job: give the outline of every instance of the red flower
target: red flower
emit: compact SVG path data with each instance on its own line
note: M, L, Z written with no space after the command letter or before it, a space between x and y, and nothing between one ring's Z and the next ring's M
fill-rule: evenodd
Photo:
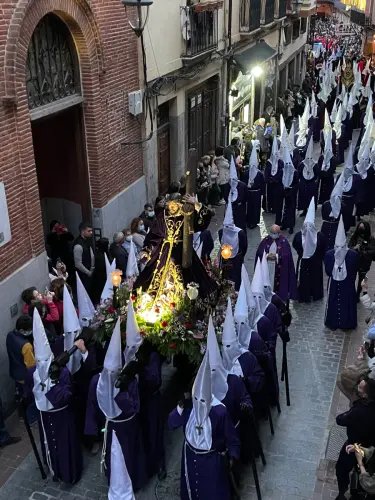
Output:
M186 323L185 326L188 330L189 329L192 327L192 324L190 323Z
M121 336L123 340L124 339L126 338L126 332L121 332Z
M145 330L141 330L140 333L141 336L145 336L146 335L146 331Z
M162 321L161 326L164 328L168 326L168 322L166 321Z
M160 311L160 310L157 306L155 309L156 314L157 313L161 312Z
M171 302L170 305L171 308L175 308L176 304L173 302Z
M132 295L131 298L132 302L135 302L136 300L136 296Z
M176 349L177 346L176 343L171 343L169 347L172 349Z
M110 315L111 314L115 312L115 310L113 306L110 306L107 311Z

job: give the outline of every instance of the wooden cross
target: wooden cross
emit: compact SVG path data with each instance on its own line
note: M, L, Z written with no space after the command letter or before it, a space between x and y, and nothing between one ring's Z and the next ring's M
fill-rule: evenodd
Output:
M42 382L40 382L41 388L42 386L42 390L43 392L46 386L46 384Z
M203 428L201 425L199 425L195 427L198 431L199 435L201 435Z
M193 231L190 230L193 224L194 216L194 211L193 214L184 216L183 236L183 245L182 264L183 268L188 268L192 266L193 244ZM194 149L189 149L186 173L186 194L192 195L196 194L197 160L197 151Z

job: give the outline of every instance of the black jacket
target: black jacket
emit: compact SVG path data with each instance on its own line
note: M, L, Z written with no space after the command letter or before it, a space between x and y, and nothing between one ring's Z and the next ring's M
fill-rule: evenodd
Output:
M128 254L124 247L120 246L115 243L110 244L110 253L112 257L112 258L116 259L116 268L122 271L124 279L125 277L128 258Z
M351 408L346 412L341 414L336 417L336 423L347 428L347 433L348 443L351 444L358 443L365 447L374 446L375 444L375 428L374 424L375 420L375 401L368 401L364 399L360 399L354 402Z

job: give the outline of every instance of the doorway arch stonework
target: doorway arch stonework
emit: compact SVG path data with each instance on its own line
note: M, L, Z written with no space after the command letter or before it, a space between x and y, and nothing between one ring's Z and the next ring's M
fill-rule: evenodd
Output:
M1 98L6 108L5 112L13 114L17 131L18 153L18 169L12 173L22 185L25 194L24 209L30 235L31 257L40 254L44 249L44 241L37 179L25 77L27 52L34 29L44 16L52 13L58 16L66 23L73 37L79 59L81 78L82 92L84 99L84 117L86 125L86 139L90 185L96 187L92 191L92 201L94 206L100 206L99 166L100 162L99 146L101 132L97 122L100 115L99 105L100 99L100 78L104 71L104 60L98 27L95 21L94 15L86 1L64 0L19 0L14 12L9 26L4 59L4 78ZM0 261L5 255L6 247L0 249Z

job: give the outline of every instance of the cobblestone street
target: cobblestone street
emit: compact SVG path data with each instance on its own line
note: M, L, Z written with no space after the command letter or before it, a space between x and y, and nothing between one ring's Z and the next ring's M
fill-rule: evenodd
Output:
M263 500L327 500L336 497L333 460L343 441L343 434L334 429L330 438L330 432L337 412L347 409L347 403L334 387L339 368L354 357L363 333L365 312L360 304L357 330L345 333L340 330L333 332L324 327L325 304L324 300L309 304L292 303L291 308L293 319L290 331L291 341L288 345L289 378L291 395L291 407L286 407L285 384L280 382L281 415L273 412L275 435L271 435L268 423L262 424L261 435L267 461L265 468L257 461ZM21 443L0 452L0 500L56 500L103 500L107 498L106 481L100 473L100 456L94 457L85 456L85 467L82 479L77 485L70 488L50 480L42 481L33 455L28 453L28 437L24 435ZM136 495L138 500L178 500L182 431L167 431L165 436L168 477L165 482L151 481L147 488ZM274 221L273 216L266 215L262 220L260 227L248 232L249 242L246 265L251 275L254 267L254 255L260 240ZM246 500L257 499L250 466L243 474L241 485L241 499ZM164 365L165 374L163 388L167 401L165 410L170 409L170 391L173 386L174 370L170 365ZM8 422L9 431L19 435L21 428L17 418L14 414ZM212 228L216 232L223 215L223 209L219 209ZM369 275L370 292L374 292L375 273L373 269ZM320 207L317 212L316 227L321 228ZM282 344L278 343L278 360L280 366ZM301 226L303 218L297 218L296 232ZM294 236L287 235L290 242Z

